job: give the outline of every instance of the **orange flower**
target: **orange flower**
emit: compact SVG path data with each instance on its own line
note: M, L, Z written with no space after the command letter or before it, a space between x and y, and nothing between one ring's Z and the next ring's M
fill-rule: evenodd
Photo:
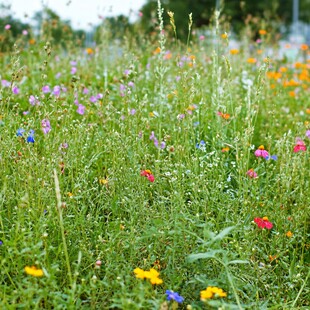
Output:
M235 55L239 53L239 50L237 49L231 49L230 52L231 55Z
M287 237L290 238L294 235L293 234L291 231L288 231L286 234Z
M228 119L230 118L230 114L226 113L223 113L219 111L218 110L217 114L222 117L222 118L227 120Z
M260 35L266 35L267 33L267 31L263 29L260 29L259 32Z
M255 64L257 62L256 58L248 58L247 61L248 63Z
M161 51L160 47L157 47L153 52L153 54L159 54Z
M224 152L227 152L231 149L229 147L225 147L221 150L224 154Z
M30 45L34 45L36 42L36 40L32 38L29 40L29 43Z
M94 50L91 48L86 48L86 51L88 55L90 55L94 53Z
M308 49L308 45L306 44L301 44L301 46L300 47L302 51L307 51Z

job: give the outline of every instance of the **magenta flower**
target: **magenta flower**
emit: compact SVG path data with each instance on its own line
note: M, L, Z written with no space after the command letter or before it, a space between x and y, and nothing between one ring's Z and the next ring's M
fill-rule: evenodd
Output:
M81 115L84 115L85 111L85 106L81 105L83 104L78 104L78 108L77 108L76 112Z
M43 132L44 134L48 134L50 132L51 128L50 121L47 119L43 119L41 123Z
M50 93L50 87L47 85L46 85L42 87L42 92L45 94Z

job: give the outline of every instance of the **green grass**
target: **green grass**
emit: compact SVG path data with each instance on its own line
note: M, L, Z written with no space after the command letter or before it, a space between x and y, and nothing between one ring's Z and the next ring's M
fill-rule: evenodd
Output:
M309 305L309 164L309 150L293 153L296 137L301 137L309 148L309 140L305 135L309 125L309 60L304 59L302 68L275 58L265 62L266 50L258 55L245 44L238 55L231 55L219 32L215 39L191 43L190 48L175 45L168 37L154 43L142 38L137 42L132 38L120 44L105 38L91 56L81 49L72 47L66 52L42 40L32 46L21 42L14 50L1 56L1 78L13 82L10 87L1 87L0 193L0 309L163 309L167 290L174 290L184 297L181 309L233 309L308 309ZM164 283L153 287L147 280L137 279L133 271L137 267L147 270L155 267ZM221 287L228 297L202 302L199 294L209 286ZM275 161L257 157L253 154L260 144L279 158ZM67 87L58 97L41 91L44 85ZM272 230L258 228L253 219L266 216L273 225ZM267 71L278 71L281 66L289 68L277 82L266 77ZM25 273L24 266L34 266L44 271L44 277L34 277ZM40 124L44 118L51 122L51 132L44 134ZM84 116L76 113L75 94L85 109ZM153 183L139 173L149 168L156 179ZM29 105L29 95L39 96L40 105ZM283 87L283 81L293 79L299 82L298 86ZM35 143L26 143L30 129L35 131ZM251 167L258 173L258 178L252 179L246 175ZM77 61L75 76L70 73L72 60ZM94 103L89 101L90 95L104 94ZM21 93L14 95L11 90L13 84L19 87ZM246 61L249 56L257 57L257 63L251 64ZM150 138L152 131L158 140L158 148ZM219 116L218 111L231 115L227 120ZM19 128L25 129L22 137L15 134ZM298 96L292 98L288 92L295 89ZM306 79L299 80L301 71L308 75ZM206 142L201 148L195 146L202 140ZM165 56L164 49L171 52L171 58ZM161 45L161 53L152 52ZM121 96L120 84L126 85ZM96 260L101 260L101 267L96 267ZM82 94L85 87L89 90L89 94ZM288 231L293 232L291 237L285 236ZM221 152L228 145L229 151ZM176 306L168 302L170 309ZM68 148L60 147L67 142Z

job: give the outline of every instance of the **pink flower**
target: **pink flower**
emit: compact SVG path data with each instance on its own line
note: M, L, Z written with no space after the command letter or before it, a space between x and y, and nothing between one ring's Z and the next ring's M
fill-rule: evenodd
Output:
M11 26L10 24L6 24L4 28L6 29L4 30L8 30L12 27Z
M265 158L269 156L269 155L268 151L265 150L263 145L259 146L257 150L254 153L256 157L261 157Z
M81 105L83 104L78 104L78 107L76 111L78 114L83 115L85 112L85 106Z
M296 152L305 151L307 150L307 148L304 142L300 138L296 138L296 145L294 147L293 152L298 153Z
M267 217L262 217L264 218L254 218L254 222L256 223L259 228L263 229L265 228L269 230L272 229L273 225L268 219Z
M306 135L310 140L310 130L308 130L306 131Z
M256 172L255 172L253 168L252 168L248 170L246 174L251 178L258 178L258 176Z
M148 170L142 170L140 173L141 176L147 177L148 180L153 183L155 181L155 177L154 176L151 172L151 171L147 169Z
M25 37L26 36L28 35L28 31L27 30L23 30L22 33Z

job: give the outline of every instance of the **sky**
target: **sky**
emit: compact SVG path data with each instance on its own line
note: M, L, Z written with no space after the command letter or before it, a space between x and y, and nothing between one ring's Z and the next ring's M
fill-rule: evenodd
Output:
M30 22L34 12L41 10L44 5L46 5L58 14L62 19L71 21L71 25L76 29L84 29L86 30L91 28L90 24L96 25L100 23L99 15L103 17L119 15L121 14L125 15L129 15L131 9L132 11L130 15L131 20L135 20L137 18L139 9L146 3L146 0L70 0L0 0L0 3L7 5L11 5L11 10L14 14L13 16L24 22ZM24 16L28 14L28 18Z

